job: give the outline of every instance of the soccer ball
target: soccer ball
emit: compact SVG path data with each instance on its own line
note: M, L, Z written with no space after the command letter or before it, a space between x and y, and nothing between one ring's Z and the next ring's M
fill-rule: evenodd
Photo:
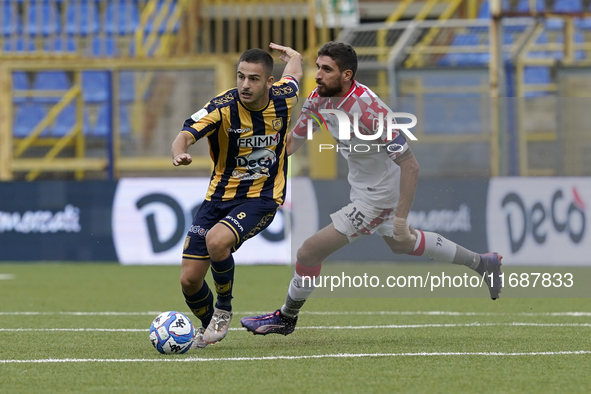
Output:
M194 328L188 317L179 312L172 311L162 313L155 318L151 325L149 337L152 344L156 350L163 354L181 354L189 350L193 342Z

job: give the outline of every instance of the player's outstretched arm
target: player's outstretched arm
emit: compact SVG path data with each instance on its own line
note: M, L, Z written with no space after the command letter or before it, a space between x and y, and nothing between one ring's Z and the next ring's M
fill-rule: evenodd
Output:
M395 160L395 163L400 166L401 171L400 178L400 196L394 220L394 239L401 242L416 241L416 236L411 233L407 220L408 215L412 206L418 182L419 165L410 148L408 148L404 153Z
M293 132L289 132L287 136L286 144L287 154L289 156L296 152L303 144L306 140L302 138L297 138L293 137Z
M177 136L173 142L172 147L172 157L174 166L187 165L191 164L192 160L191 155L187 153L188 151L188 147L192 145L195 142L193 138L189 133L185 132L180 132Z
M303 59L300 53L289 47L284 46L273 43L270 43L270 48L280 51L282 54L280 57L281 60L287 63L283 73L283 76L289 75L295 78L299 84L303 76Z

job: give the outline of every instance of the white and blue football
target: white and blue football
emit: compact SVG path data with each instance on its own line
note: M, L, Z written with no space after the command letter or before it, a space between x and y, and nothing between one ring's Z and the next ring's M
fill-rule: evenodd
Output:
M163 354L181 354L189 350L193 342L194 328L189 318L182 313L175 311L168 311L157 316L151 324L149 337L152 344L156 350Z

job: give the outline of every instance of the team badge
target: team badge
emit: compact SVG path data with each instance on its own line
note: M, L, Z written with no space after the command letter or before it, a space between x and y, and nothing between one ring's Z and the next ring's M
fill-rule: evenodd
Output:
M190 238L188 235L185 239L184 248L185 251L188 248L190 240Z
M282 118L275 118L277 119L273 119L272 122L273 129L276 131L280 131L281 130L283 125Z

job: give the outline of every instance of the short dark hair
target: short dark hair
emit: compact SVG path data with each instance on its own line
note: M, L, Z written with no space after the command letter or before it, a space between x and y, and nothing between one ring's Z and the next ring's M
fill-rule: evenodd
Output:
M338 67L340 72L347 70L351 70L354 78L358 67L358 61L356 52L351 45L339 42L330 41L323 45L318 52L318 56L327 56L334 60Z
M264 68L268 75L272 75L274 62L272 56L267 52L258 48L254 48L244 51L239 59L239 63L242 62L262 64Z

